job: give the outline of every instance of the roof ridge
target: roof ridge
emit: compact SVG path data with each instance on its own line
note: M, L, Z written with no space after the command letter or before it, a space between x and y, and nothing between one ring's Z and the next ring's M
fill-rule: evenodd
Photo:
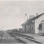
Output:
M27 20L27 21L22 24L24 24L32 21L38 18L42 15L44 14L44 13L42 13L37 16Z

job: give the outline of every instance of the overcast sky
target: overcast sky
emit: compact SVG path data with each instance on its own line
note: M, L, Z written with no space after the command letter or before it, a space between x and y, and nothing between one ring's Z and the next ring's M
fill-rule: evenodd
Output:
M5 30L17 28L22 27L20 26L25 20L25 15L26 13L28 17L31 15L36 15L37 12L39 14L44 13L44 1L0 1L0 30Z

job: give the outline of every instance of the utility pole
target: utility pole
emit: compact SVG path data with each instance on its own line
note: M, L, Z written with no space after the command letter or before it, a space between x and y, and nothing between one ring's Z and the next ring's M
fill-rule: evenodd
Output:
M25 21L29 20L28 19L28 17L26 13L25 15ZM26 32L26 24L25 26L25 34Z

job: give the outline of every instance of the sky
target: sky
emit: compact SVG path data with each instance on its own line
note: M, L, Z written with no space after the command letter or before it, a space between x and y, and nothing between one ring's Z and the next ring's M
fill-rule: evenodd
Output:
M0 30L6 30L10 29L21 28L21 24L26 21L26 17L25 15L26 13L29 19L30 14L31 15L36 15L37 12L39 14L44 13L44 1L0 1Z

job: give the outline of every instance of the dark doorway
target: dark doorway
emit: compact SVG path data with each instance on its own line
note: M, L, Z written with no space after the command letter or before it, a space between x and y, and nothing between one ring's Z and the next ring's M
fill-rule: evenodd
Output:
M42 30L42 24L39 24L39 30Z

